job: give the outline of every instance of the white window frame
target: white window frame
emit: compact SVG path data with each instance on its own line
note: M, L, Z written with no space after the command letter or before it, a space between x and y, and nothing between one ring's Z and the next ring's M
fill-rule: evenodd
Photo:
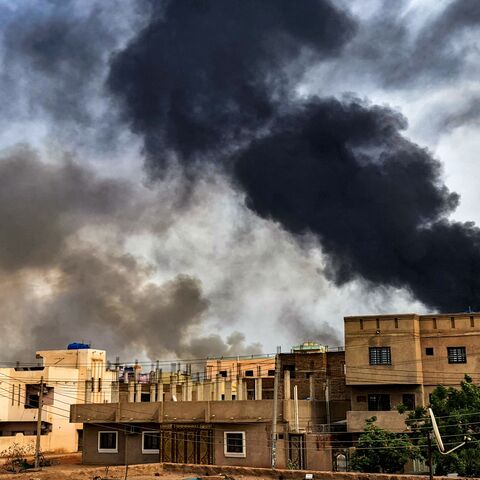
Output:
M116 431L99 431L98 434L98 453L118 453L118 432ZM104 433L113 433L115 434L116 442L116 448L112 449L108 448L101 448L100 446L100 442L101 434Z
M246 456L246 432L244 431L225 431L224 434L224 456L226 457L245 458ZM241 452L228 452L227 449L227 438L228 434L241 434L242 436L242 441L243 451Z
M154 430L150 431L143 431L142 434L142 453L145 454L159 454L160 450L158 449L147 449L144 447L145 441L145 435L148 434L156 433L159 435L160 435L160 431L158 430Z

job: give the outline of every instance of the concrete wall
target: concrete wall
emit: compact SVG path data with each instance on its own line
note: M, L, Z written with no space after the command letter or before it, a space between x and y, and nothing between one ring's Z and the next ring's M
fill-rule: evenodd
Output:
M346 379L347 385L378 384L419 384L423 382L421 359L420 330L419 317L414 314L400 315L349 317L345 318ZM369 365L369 347L384 347L391 348L392 365Z
M406 414L400 414L396 411L349 411L347 414L347 428L349 432L363 432L365 425L365 420L374 416L377 418L375 425L381 428L394 432L400 433L406 431L406 426L405 422Z
M159 454L146 454L142 453L142 437L141 433L131 434L126 435L123 430L125 426L117 424L106 424L101 426L97 425L84 424L84 444L82 458L84 464L114 465L125 464L125 461L129 464L155 463L159 461ZM118 431L118 453L98 453L98 435L99 431L110 431ZM158 428L158 424L142 424L142 428L152 430ZM139 429L140 432L145 430Z
M347 367L346 384L352 386L381 385L404 385L408 387L405 393L416 393L416 405L426 405L429 401L429 395L438 384L458 386L466 373L478 371L480 367L480 314L468 314L389 315L345 317L345 326L346 363ZM388 346L391 350L392 365L369 365L369 347ZM465 347L467 359L466 363L448 363L447 347ZM356 398L352 398L352 409L366 409L356 404ZM433 355L427 355L427 349L433 349ZM356 387L354 397L360 394Z

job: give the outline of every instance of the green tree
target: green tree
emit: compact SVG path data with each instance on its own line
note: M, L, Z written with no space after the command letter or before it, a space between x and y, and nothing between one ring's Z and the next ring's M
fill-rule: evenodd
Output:
M480 476L480 387L474 384L470 376L466 376L459 388L439 386L431 394L430 406L434 412L445 447L448 450L459 444L468 436L471 440L463 447L448 455L441 455L433 440L433 460L435 473L439 475L445 475L449 473L457 473L462 476L469 476L476 477ZM406 421L412 431L412 438L416 439L415 443L419 448L423 458L427 457L426 442L426 435L433 430L425 408L418 408L411 412Z
M404 466L408 460L418 457L417 447L412 444L407 435L403 434L396 434L383 429L375 425L376 417L372 417L366 420L366 425L364 431L360 436L354 452L351 458L351 463L352 469L360 472L383 473L398 473L403 471Z

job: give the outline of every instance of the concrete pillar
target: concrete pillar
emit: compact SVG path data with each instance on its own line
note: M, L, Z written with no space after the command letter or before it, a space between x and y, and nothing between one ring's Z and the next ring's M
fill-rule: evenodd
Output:
M290 375L290 371L286 370L284 372L284 383L283 381L284 399L286 400L290 400L291 398L291 388Z
M244 400L248 400L248 395L247 382L243 382L242 387L243 391L242 395Z
M163 402L163 392L164 390L162 381L156 384L156 401L159 402Z
M313 374L310 374L309 381L309 396L310 400L315 400L315 387Z
M128 385L128 401L129 403L133 403L135 400L135 385L133 382L129 382Z
M183 399L186 401L192 401L192 384L190 376L187 376L186 379L185 387L186 397Z
M199 401L203 401L204 399L204 393L203 384L199 382L196 382L195 384L196 400Z
M135 387L135 402L141 402L141 401L142 383L136 383Z
M222 396L224 393L225 379L222 375L217 375L216 384L216 395L215 400L220 401L222 400Z
M170 395L173 402L174 399L174 395L177 400L178 400L177 393L177 388L176 375L171 375L170 378Z
M244 399L243 392L243 382L242 378L238 376L237 378L236 387L236 399L238 400L242 400Z
M227 401L231 401L232 399L232 382L231 380L227 380L224 384L224 399Z
M203 400L206 401L210 401L212 398L212 383L208 381L207 381L203 383Z
M150 383L150 402L155 402L156 400L156 384L154 383Z
M255 400L262 400L262 378L255 378Z

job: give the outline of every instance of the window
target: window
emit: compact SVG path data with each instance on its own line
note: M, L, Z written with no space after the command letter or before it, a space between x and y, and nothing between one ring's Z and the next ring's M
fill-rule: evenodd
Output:
M376 318L376 328L379 329L380 327L380 322L379 318Z
M386 394L368 394L368 411L381 411L385 410L389 411L391 409L390 404L390 395Z
M466 348L464 347L447 347L448 357L448 363L451 364L460 364L467 363L466 354Z
M142 453L146 454L150 454L159 453L160 441L160 431L143 431L142 434Z
M434 316L434 318L432 318L433 329L437 329L437 320Z
M224 378L228 377L227 376L227 370L220 370L219 373L220 376Z
M402 395L402 402L408 410L414 410L415 408L415 394L408 393Z
M275 370L268 370L268 376L275 376Z
M399 327L399 325L398 318L394 318L394 325L397 330Z
M227 457L246 457L246 453L245 432L224 432L224 455Z
M360 330L363 330L364 328L363 319L360 319L359 322L360 326Z
M451 324L451 328L453 329L456 328L455 323L455 317L451 317L450 320Z
M253 377L254 375L254 374L253 370L246 370L245 372L245 376Z
M425 351L426 356L433 356L434 354L434 348L432 347L427 347L426 346Z
M283 371L289 371L290 373L290 377L291 379L295 379L296 377L295 365L284 365L283 367Z
M98 434L98 453L118 453L118 432L114 431L100 431Z
M370 365L391 365L391 352L390 347L369 347L369 361Z
M475 323L474 318L473 316L470 316L470 325L472 328L475 327Z

